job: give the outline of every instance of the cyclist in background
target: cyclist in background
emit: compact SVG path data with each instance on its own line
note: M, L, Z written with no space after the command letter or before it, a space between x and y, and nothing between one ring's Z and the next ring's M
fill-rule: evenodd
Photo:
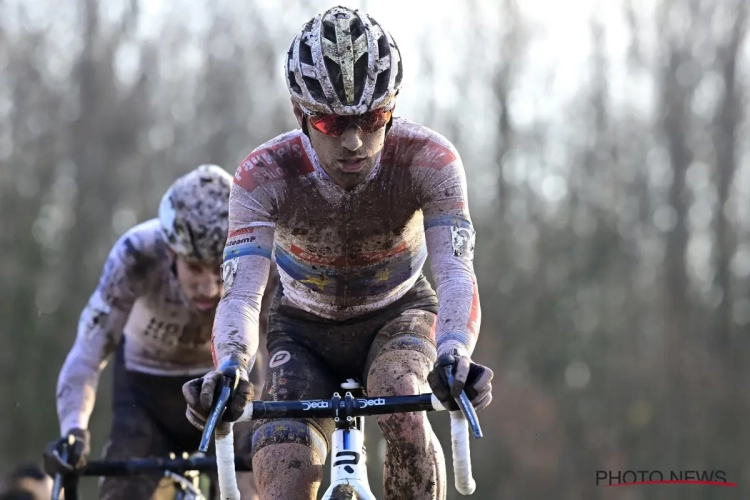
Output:
M185 418L185 404L179 391L185 381L212 370L211 330L216 308L223 292L220 271L221 256L227 237L228 202L232 176L216 165L202 165L175 181L160 201L158 218L137 225L122 236L111 251L97 287L80 317L77 338L60 372L57 390L57 406L62 438L49 444L45 452L45 469L51 474L82 466L89 452L89 419L94 406L98 379L111 354L116 351L113 378L113 413L109 439L104 448L104 458L113 460L153 456L166 457L170 453L194 452L198 448L200 433ZM159 477L136 476L127 478L107 477L100 483L99 499L149 499L158 485ZM60 453L70 434L75 438L70 461L62 462ZM254 498L252 477L248 472L242 480L244 498ZM244 445L240 444L238 453L249 453L250 439L249 431ZM270 294L276 285L270 282Z

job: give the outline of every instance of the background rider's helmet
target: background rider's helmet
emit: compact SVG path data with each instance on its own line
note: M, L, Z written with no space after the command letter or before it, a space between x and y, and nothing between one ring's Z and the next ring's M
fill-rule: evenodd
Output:
M349 115L362 114L370 110L382 108L389 110L395 106L395 98L401 86L403 72L399 49L390 34L367 14L341 6L331 9L307 22L295 38L288 52L286 75L287 84L293 100L307 113Z
M175 253L189 259L207 263L220 263L228 232L228 212L229 198L233 177L218 165L202 165L177 179L166 192L161 201L158 214L163 234L168 245Z

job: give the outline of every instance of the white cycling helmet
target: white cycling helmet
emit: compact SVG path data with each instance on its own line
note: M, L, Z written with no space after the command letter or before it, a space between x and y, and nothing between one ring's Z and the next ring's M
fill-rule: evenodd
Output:
M202 165L177 179L167 191L161 201L158 214L163 234L168 245L175 253L193 260L209 263L220 262L228 234L228 214L229 196L233 180L232 176L217 165Z
M286 73L287 84L293 100L308 114L314 113L348 115L362 114L370 110L382 108L389 110L395 106L395 98L401 86L403 72L399 49L390 34L368 15L345 7L338 6L330 9L306 23L293 41L288 53Z

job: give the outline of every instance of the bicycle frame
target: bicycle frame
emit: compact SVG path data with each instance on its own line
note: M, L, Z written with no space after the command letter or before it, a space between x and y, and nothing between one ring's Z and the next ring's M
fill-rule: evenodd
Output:
M364 444L364 417L355 417L354 426L350 428L336 428L332 436L331 465L331 479L329 487L323 495L321 500L330 500L336 487L340 485L350 485L354 490L360 500L376 500L370 489L366 466L366 454Z

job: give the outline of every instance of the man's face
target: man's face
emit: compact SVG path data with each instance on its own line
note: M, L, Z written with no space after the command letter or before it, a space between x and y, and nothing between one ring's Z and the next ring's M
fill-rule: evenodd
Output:
M374 168L377 158L383 147L386 133L385 125L370 133L363 132L359 126L353 124L349 127L338 137L320 132L308 123L308 130L310 141L322 167L335 183L348 191L367 178ZM295 104L294 111L301 127L305 116L302 110Z
M176 269L178 282L183 293L193 308L202 313L214 313L223 292L219 264L208 264L187 259L179 255L175 255Z

